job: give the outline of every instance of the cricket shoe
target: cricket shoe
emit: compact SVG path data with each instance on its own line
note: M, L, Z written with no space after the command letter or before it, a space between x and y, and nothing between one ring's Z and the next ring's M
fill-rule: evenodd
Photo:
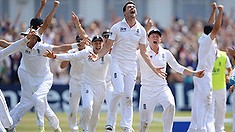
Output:
M6 132L16 132L16 131L15 127L11 128L6 128Z
M113 130L113 126L109 125L107 125L105 126L106 132L112 132Z

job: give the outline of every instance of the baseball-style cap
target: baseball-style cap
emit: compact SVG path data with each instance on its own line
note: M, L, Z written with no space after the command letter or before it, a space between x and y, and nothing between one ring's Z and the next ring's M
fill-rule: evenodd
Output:
M35 35L37 36L37 41L40 42L41 40L40 36L38 32L39 31L37 31L34 29L31 30L34 31L35 31ZM26 36L30 31L30 28L28 28L25 32L21 32L21 36L22 35Z
M161 31L157 29L155 29L151 30L148 34L148 38L151 34L156 33L161 37L162 35Z
M77 35L76 38L76 42L80 43L82 40L82 39L80 35Z
M37 30L37 26L39 26L43 24L43 20L40 18L35 18L31 19L30 23L30 27L33 26L33 29Z
M97 35L92 38L92 42L98 41L102 41L103 43L103 38L99 35Z
M110 34L110 30L105 30L102 34L103 39L104 38L108 38Z

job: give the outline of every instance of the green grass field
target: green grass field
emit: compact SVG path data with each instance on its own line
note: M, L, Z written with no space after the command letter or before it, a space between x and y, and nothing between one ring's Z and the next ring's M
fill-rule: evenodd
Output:
M20 123L17 127L17 132L37 132L36 119L36 114L34 113L29 113L25 115ZM63 131L64 132L69 132L68 122L67 115L66 113L57 113L57 115L60 121L60 125ZM100 118L98 123L97 132L104 132L104 128L106 120L106 112L102 112L100 115ZM154 120L156 121L153 121L151 126L149 132L161 132L163 131L162 124L161 122ZM138 129L139 117L138 112L136 112L134 113L133 126L134 130L137 131ZM190 112L177 112L176 115L177 117L190 116ZM225 127L227 132L231 132L232 130L232 126L231 122L229 123L225 123ZM52 128L50 128L49 124L47 121L45 122L46 126L45 125L46 132L53 132ZM117 132L121 132L121 130L119 127L120 118L120 114L118 115L117 124L118 124L116 130ZM161 112L155 112L154 119L161 119ZM226 118L232 118L232 114L231 112L226 114Z

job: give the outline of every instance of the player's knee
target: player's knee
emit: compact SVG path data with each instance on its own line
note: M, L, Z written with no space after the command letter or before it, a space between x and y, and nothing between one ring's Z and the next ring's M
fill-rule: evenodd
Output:
M130 96L126 96L125 98L125 102L127 106L129 106L133 104L132 98Z
M93 109L90 107L84 107L83 110L83 114L87 116L85 117L88 117L90 120L92 113Z
M174 112L175 110L175 104L172 103L171 102L167 108L169 112Z
M140 122L139 127L139 132L145 132L145 131L149 126L150 128L150 123L148 122Z

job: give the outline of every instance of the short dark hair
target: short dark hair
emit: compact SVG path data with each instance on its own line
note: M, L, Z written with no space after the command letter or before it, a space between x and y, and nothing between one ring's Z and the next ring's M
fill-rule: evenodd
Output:
M213 24L208 24L204 26L204 32L206 35L210 34L213 29Z
M126 10L126 6L129 4L133 4L134 5L136 4L132 1L128 1L124 4L123 8L123 12L127 11Z
M39 26L43 24L43 19L39 18L35 18L31 19L30 23L30 27L31 27L36 30L37 30L37 26Z

